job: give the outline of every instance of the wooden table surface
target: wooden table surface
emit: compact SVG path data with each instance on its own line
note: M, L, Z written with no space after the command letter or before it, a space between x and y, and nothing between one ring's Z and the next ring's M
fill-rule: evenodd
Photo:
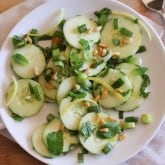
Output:
M44 164L40 162L28 154L21 148L15 143L12 142L4 136L0 135L0 165L40 165ZM157 14L149 11L143 6L140 0L119 0L122 2L130 6L143 15L147 16L148 17L157 23L161 25L161 20ZM0 13L1 13L5 11L11 7L23 1L24 0L0 0Z

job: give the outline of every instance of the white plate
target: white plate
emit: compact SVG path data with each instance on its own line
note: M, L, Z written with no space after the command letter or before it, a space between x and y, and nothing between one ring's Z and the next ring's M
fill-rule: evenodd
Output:
M66 18L80 14L91 16L94 12L94 11L102 9L103 7L107 7L113 10L127 12L132 14L141 19L143 18L134 11L128 7L120 3L115 1L105 0L56 0L45 4L41 6L34 10L21 20L13 29L8 36L2 48L0 56L0 85L1 93L0 97L1 105L1 116L4 123L6 127L10 133L19 145L30 154L34 157L45 163L50 164L63 164L72 165L77 164L77 156L76 151L71 152L65 156L57 157L59 158L50 159L44 158L37 154L32 148L30 139L33 131L35 129L39 126L46 121L46 115L50 112L54 112L56 108L52 105L45 105L41 111L37 115L27 119L20 123L15 121L9 116L8 111L5 105L5 93L7 88L9 84L12 80L12 73L10 66L10 58L13 49L11 39L13 35L21 35L26 33L32 28L36 28L40 29L45 27L44 26L55 11L60 8L63 7L65 11L65 18ZM164 68L165 64L165 51L161 42L156 34L153 29L149 27L152 36L152 40L150 43L144 31L143 33L143 41L148 49L147 52L142 54L141 56L143 60L143 65L149 67L149 73L151 80L151 89L152 93L143 105L139 109L134 112L130 112L129 115L139 115L144 112L148 112L154 116L154 121L152 124L145 126L138 124L136 129L128 131L126 140L119 142L113 151L108 155L103 155L99 156L91 155L85 156L85 164L91 165L92 164L98 165L105 164L110 164L108 163L115 164L124 161L128 159L135 154L151 139L162 123L165 112L165 103L164 99L165 87Z

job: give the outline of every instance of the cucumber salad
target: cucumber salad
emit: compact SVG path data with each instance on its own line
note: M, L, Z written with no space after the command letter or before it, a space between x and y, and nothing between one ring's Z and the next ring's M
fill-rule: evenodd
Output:
M124 117L124 113L138 109L149 95L149 91L150 79L147 72L148 68L143 66L141 57L138 55L148 50L142 42L144 32L151 38L149 31L142 21L129 14L120 12L113 11L107 8L102 9L94 12L92 18L85 15L77 15L67 19L64 18L63 9L59 11L61 16L58 23L42 34L38 29L33 29L23 36L14 35L12 39L14 50L11 57L11 64L15 75L11 84L10 84L6 93L6 103L12 117L16 120L20 121L34 115L41 110L44 104L57 104L58 108L58 115L48 114L45 117L45 122L33 132L31 140L32 146L36 152L45 157L50 158L65 154L77 147L81 146L83 150L78 155L80 162L83 158L83 153L102 154L107 154L111 152L118 141L125 139L126 129L135 128L138 121L138 116L134 116ZM118 118L111 115L111 111L115 111L120 114Z

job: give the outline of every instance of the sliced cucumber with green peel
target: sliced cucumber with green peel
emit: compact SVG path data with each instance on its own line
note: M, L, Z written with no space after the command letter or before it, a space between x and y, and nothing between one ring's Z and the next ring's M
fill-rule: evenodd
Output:
M41 87L40 84L35 81L28 79L21 79L17 81L17 83L18 87L17 92L12 100L8 105L8 106L12 112L22 117L27 117L35 114L39 111L43 104L44 100L44 95ZM11 97L14 86L14 84L11 84L8 89L7 92L6 97L7 103L10 98Z
M141 74L137 71L139 67L139 66L132 64L127 63L123 63L119 65L116 67L122 71L122 72L126 73L128 77L132 84L133 88L132 93L128 100L122 105L114 108L117 110L120 111L130 111L134 110L140 106L144 101L145 99L141 94L141 88L144 80ZM147 87L145 88L146 92L148 91Z
M56 98L57 88L58 84L54 81L52 80L49 82L46 81L45 78L44 74L41 74L38 79L38 81L40 84L46 97L49 99L51 100L49 101L54 101L55 103ZM46 85L48 83L52 85L52 88L49 89Z
M56 97L58 86L59 85L57 81L58 80L56 80L52 78L54 73L51 74L53 75L49 75L50 78L49 79L51 80L47 81L46 78L46 73L45 73L47 70L48 69L52 71L52 72L57 69L56 68L55 64L54 64L52 59L50 59L46 67L46 68L45 72L41 74L38 78L38 82L39 82L44 92L45 96L53 101L57 100L56 99Z
M69 44L76 48L81 49L83 48L81 44L80 45L80 40L83 39L87 41L90 45L92 45L97 42L99 41L100 37L100 31L96 31L95 29L96 29L98 25L92 20L87 17L79 15L72 18L65 22L63 29L64 35L66 39ZM83 32L79 32L77 28L84 25L85 27L86 25L87 31ZM91 31L90 33L88 32Z
M63 149L62 153L65 153L71 150L73 146L78 144L79 142L78 137L74 135L71 135L67 129L65 129L63 124L60 119L56 117L56 118L51 121L50 122L44 130L43 133L43 137L45 145L47 146L47 138L48 134L59 131L61 130L63 133L63 141L64 139L63 145ZM62 130L63 129L65 130Z
M57 97L56 98L58 103L62 102L61 101L69 92L70 91L73 89L76 83L76 79L73 75L72 77L67 78L62 81L58 88L57 93Z
M47 126L47 124L44 124L42 125L35 130L32 135L32 145L35 151L36 151L41 155L48 158L52 158L53 156L48 150L45 144L44 145L43 136L43 132L44 130Z
M114 29L114 25L113 18L108 21L104 27L101 33L101 42L107 45L108 45L108 47L109 51L114 52L118 52L120 58L124 58L129 56L135 54L139 47L141 43L142 37L141 30L138 24L137 24L131 20L126 17L122 16L117 16L118 20L118 24L119 28L118 29ZM124 35L120 33L120 29L123 28L123 27L132 33L132 36L130 37L124 36Z
M71 97L65 97L61 102L59 107L59 111L61 119L63 122L66 128L68 128L70 130L78 130L79 126L79 123L83 115L87 113L88 112L87 110L89 106L98 106L96 102L92 100L87 98L77 99L73 101ZM87 107L85 103L87 103L89 104ZM68 119L69 117L69 121Z
M98 118L101 117L105 122L105 123L109 121L109 116L107 114L103 113L97 113L91 112L93 113L88 113L82 117L79 127L80 135L79 133L79 138L82 145L85 149L91 153L95 154L99 154L103 153L103 151L107 144L110 144L112 148L111 149L114 147L118 140L118 134L115 135L115 136L108 138L100 138L97 136L97 132L100 127L102 124L100 123ZM87 137L81 134L83 133L81 133L83 128L85 130L85 126L88 127L87 129L92 131L90 135L90 136ZM84 133L86 132L82 132Z
M13 69L17 75L23 78L33 78L41 74L45 68L46 64L45 58L43 52L42 53L41 49L34 45L30 44L29 44L25 46L20 48L15 49L12 56L12 65Z
M120 71L116 69L109 69L108 73L103 77L100 77L100 78L103 83L104 84L97 83L97 80L96 83L94 85L93 91L95 96L97 97L99 94L101 97L99 100L99 102L103 107L108 108L113 108L123 104L123 103L127 101L130 96L132 91L132 87L131 83L126 75ZM105 94L103 94L105 89L106 89L108 93L106 96L102 96ZM110 86L111 90L110 92L108 88L107 90L107 86ZM106 86L103 85L106 84ZM119 97L120 96L122 97Z

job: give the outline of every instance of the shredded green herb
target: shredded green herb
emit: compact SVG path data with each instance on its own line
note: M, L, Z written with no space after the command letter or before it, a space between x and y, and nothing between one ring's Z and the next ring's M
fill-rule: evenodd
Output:
M47 141L48 149L50 152L51 153L54 155L61 155L59 154L63 153L63 144L64 146L63 132L61 131L56 131L58 132L53 132L48 134L47 137Z
M121 87L124 83L124 81L120 78L116 80L111 86L111 87L115 89Z
M81 24L83 25L78 26L78 31L79 33L83 33L87 32L88 29L87 28L86 24Z
M102 150L104 154L108 154L113 148L113 147L111 143L110 143L106 144L106 145Z
M29 87L31 94L33 94L35 98L39 101L41 100L41 98L38 87L37 85L33 86L29 83Z
M136 54L145 52L146 50L147 52L147 48L143 45L141 45L137 51Z
M12 58L15 63L21 65L27 65L29 63L27 58L24 56L20 54L17 53L13 55Z

